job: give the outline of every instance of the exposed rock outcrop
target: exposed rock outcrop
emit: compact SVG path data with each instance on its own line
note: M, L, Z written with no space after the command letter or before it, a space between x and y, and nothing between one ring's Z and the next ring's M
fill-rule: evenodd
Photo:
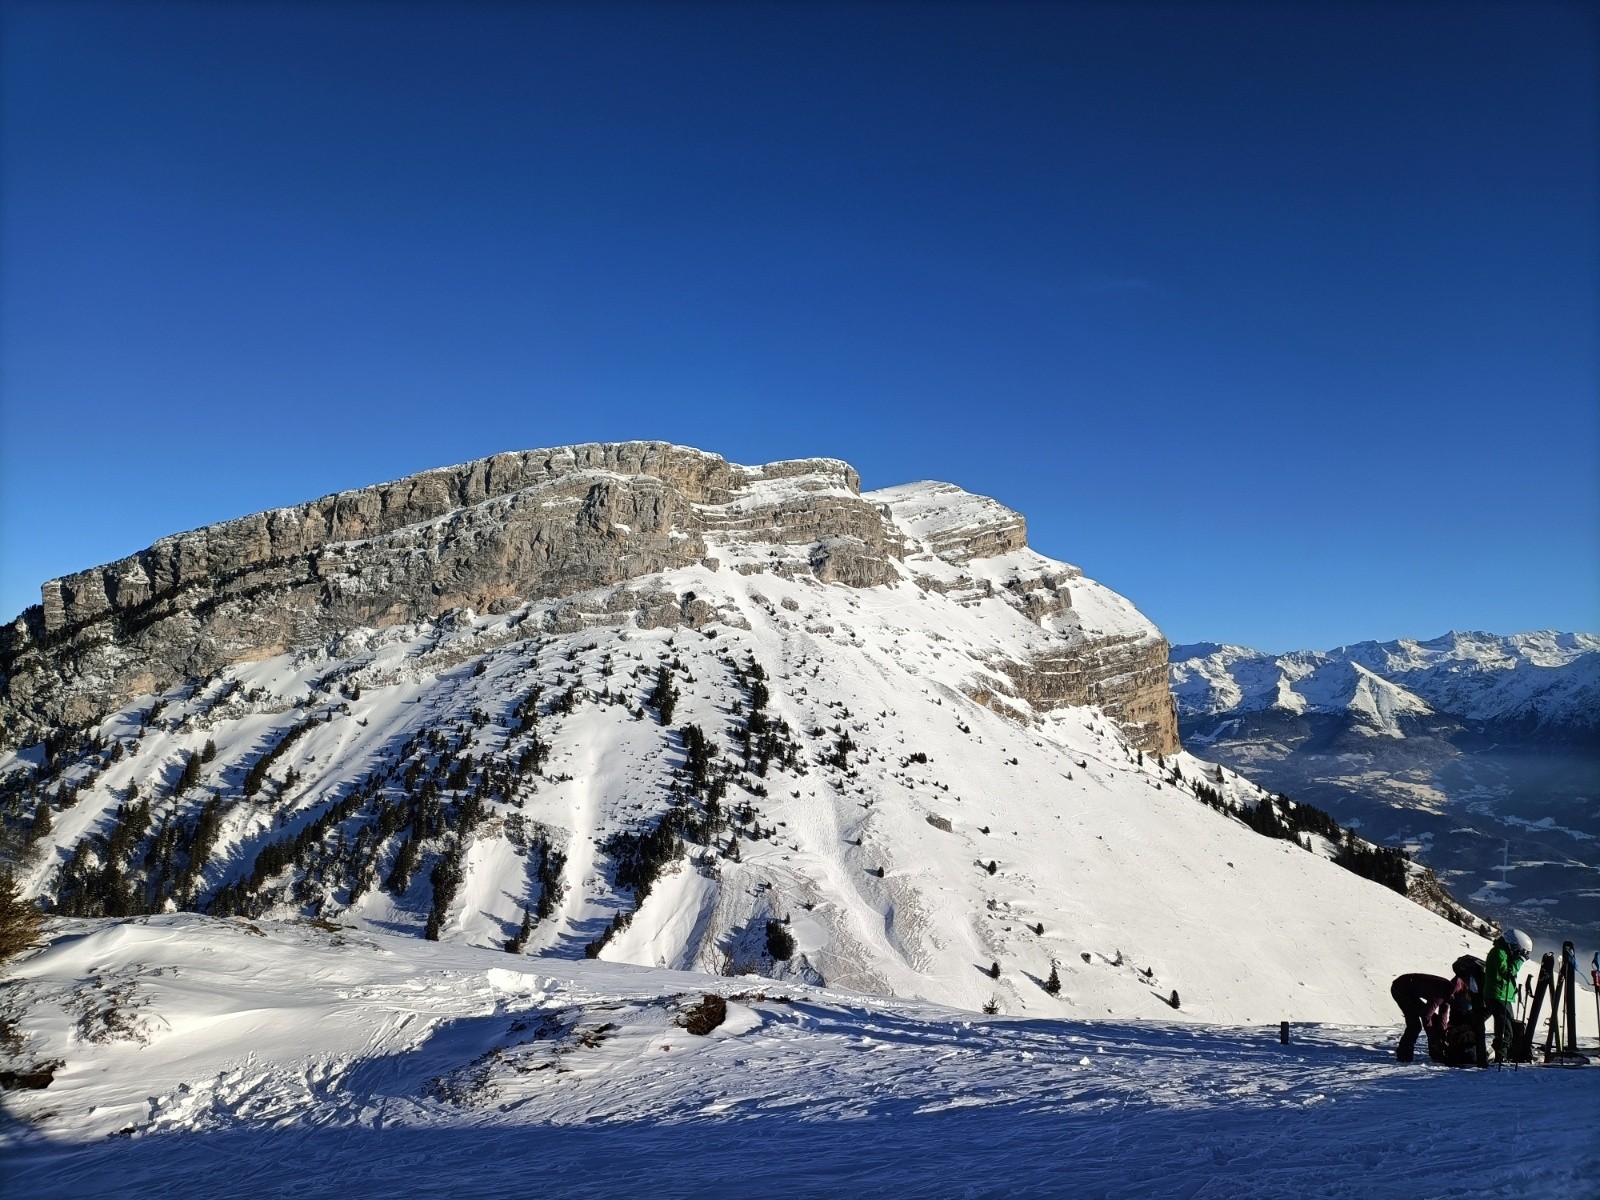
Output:
M856 471L834 459L807 459L746 468L701 451L655 442L631 442L511 453L245 517L162 539L136 555L44 584L41 603L0 631L0 739L14 747L58 727L88 725L115 705L237 663L320 643L356 627L383 627L430 618L461 607L498 612L526 601L558 599L701 563L864 588L907 579L981 600L998 596L1040 628L1038 654L1005 667L1018 695L1041 707L1098 703L1150 750L1178 745L1165 674L1166 642L1125 600L1097 624L1073 607L1073 586L1102 590L1072 568L1028 552L1023 517L991 500L935 483L862 495ZM712 612L671 595L625 589L603 603L600 614L650 625L706 623ZM595 617L573 609L550 619L572 624Z
M1024 663L1002 663L1018 694L1040 709L1097 705L1121 726L1134 744L1150 752L1169 754L1179 749L1176 709L1165 687L1167 647L1164 639L1130 636L1097 638L1037 656Z
M950 484L928 482L870 492L920 552L908 555L905 565L919 584L976 603L997 597L1041 629L1031 654L1022 659L999 657L991 664L1010 684L1002 689L1040 709L1096 705L1118 722L1135 744L1150 752L1173 753L1179 746L1176 711L1167 682L1168 645L1157 629L1126 600L1084 576L1078 568L1041 556L1028 548L1024 517L992 499L968 493Z

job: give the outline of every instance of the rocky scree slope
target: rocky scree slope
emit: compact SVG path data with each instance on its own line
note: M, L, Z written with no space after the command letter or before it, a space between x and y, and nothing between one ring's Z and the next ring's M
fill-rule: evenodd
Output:
M742 468L698 451L639 442L508 455L180 536L112 566L46 585L46 602L10 627L0 800L27 888L59 913L90 917L188 908L220 915L299 917L533 954L773 976L1006 1011L1173 1014L1200 1020L1387 1020L1389 978L1483 943L1405 899L1426 875L1230 773L1178 752L1161 635L1122 597L1028 548L1018 514L943 483L861 492L854 471L830 459ZM1338 866L1393 876L1387 889Z

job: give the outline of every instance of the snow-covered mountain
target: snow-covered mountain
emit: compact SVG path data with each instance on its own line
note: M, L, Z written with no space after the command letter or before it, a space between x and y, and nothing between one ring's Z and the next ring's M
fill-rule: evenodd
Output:
M1352 733L1402 737L1425 718L1437 716L1457 722L1482 735L1553 741L1594 741L1600 728L1600 636L1543 631L1509 636L1453 632L1429 641L1364 642L1330 651L1301 651L1275 656L1244 647L1203 643L1172 648L1172 687L1182 718L1197 725L1216 717L1215 729L1228 719L1275 709L1287 714L1347 715Z
M1389 1021L1388 980L1405 970L1440 969L1481 938L1417 905L1403 891L1482 930L1440 895L1428 874L1178 748L1163 638L1126 598L1027 548L1023 518L993 501L933 482L862 493L853 470L831 459L740 467L708 454L653 442L509 454L177 536L118 563L53 582L0 640L3 810L24 885L62 915L113 916L182 909L394 932L530 955L770 977L977 1009L1222 1021Z
M1413 845L1453 890L1494 916L1557 939L1600 926L1600 901L1593 884L1600 854L1600 636L1549 631L1512 635L1453 633L1428 641L1366 642L1329 651L1302 651L1274 656L1244 647L1206 643L1172 648L1170 674L1185 745L1295 798L1310 800L1380 840Z

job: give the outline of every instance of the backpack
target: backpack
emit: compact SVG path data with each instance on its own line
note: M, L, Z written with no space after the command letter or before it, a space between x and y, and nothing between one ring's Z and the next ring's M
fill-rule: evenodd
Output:
M1451 965L1455 978L1467 983L1466 995L1455 998L1453 1018L1473 1011L1487 1012L1487 1003L1484 995L1485 975L1485 963L1473 955L1462 955Z
M1452 1021L1445 1034L1441 1053L1436 1060L1453 1067L1473 1066L1476 1062L1476 1033L1468 1021Z
M1512 1023L1512 1032L1510 1045L1507 1049L1507 1057L1509 1061L1516 1063L1532 1063L1531 1040L1525 1050L1524 1044L1527 1030L1526 1021L1514 1019Z

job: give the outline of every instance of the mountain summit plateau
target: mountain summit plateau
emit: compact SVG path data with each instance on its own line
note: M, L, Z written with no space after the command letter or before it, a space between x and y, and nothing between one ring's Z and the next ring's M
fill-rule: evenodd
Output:
M1146 750L1177 749L1176 716L1166 682L1166 642L1132 606L1069 567L1027 550L1024 518L993 501L945 484L915 484L862 495L857 472L839 460L813 458L744 468L709 453L662 443L634 442L511 453L253 515L163 539L136 555L43 584L41 601L0 633L0 678L6 745L42 728L93 722L117 703L243 662L315 645L358 627L381 628L429 619L463 608L494 614L529 600L559 600L607 590L548 610L541 624L552 633L598 624L700 627L713 619L711 607L652 586L615 587L696 566L865 588L903 583L950 594L964 603L995 595L1035 627L980 685L1047 706L1098 704Z

